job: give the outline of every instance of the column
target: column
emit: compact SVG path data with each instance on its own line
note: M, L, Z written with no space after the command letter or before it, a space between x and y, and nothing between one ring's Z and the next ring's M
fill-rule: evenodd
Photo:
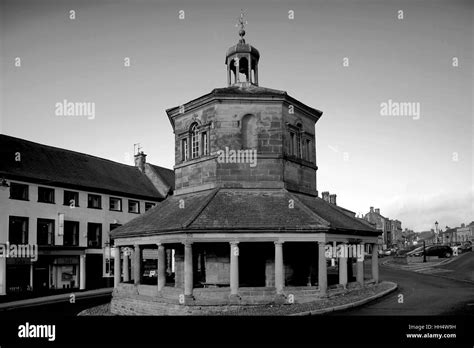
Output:
M379 276L378 257L378 245L379 244L375 243L373 244L372 245L372 278L374 279L375 283L378 283L379 281Z
M318 282L319 290L321 294L326 294L327 292L327 266L325 252L325 242L318 242Z
M249 53L248 60L248 82L251 83L251 56Z
M2 295L6 295L6 259L5 257L1 257L0 260L0 296Z
M130 280L129 260L129 252L124 252L123 255L123 281L125 282L129 282Z
M227 68L228 66L227 73L228 73L227 76L228 86L232 85L231 84L231 74L230 61L228 61L228 63Z
M188 242L182 244L184 244L184 295L189 297L193 295L193 262L192 247L192 243Z
M235 241L234 242L230 242L230 280L231 296L238 296L239 284L239 250L238 243L239 242Z
M236 83L240 82L239 77L239 58L236 57L235 59L234 57L235 61L236 72L235 77Z
M339 266L339 284L340 284L345 288L346 288L348 281L348 274L347 270L348 266L347 257L342 257L338 259Z
M255 70L254 68L255 80L254 82L257 86L258 84L258 62L256 59L255 64Z
M158 243L158 258L157 262L158 262L157 268L158 270L157 281L158 291L161 291L165 285L166 279L165 270L166 272L166 269L165 246L160 243Z
M362 287L364 284L364 262L363 258L359 257L357 259L356 265L357 263L357 269L356 280ZM358 250L363 250L363 244L361 244L362 248Z
M116 289L119 285L121 281L121 261L120 248L119 246L115 246L114 261L114 286Z
M33 290L34 278L34 267L33 263L31 264L30 265L30 289Z
M140 284L141 280L141 252L140 247L139 245L135 245L134 248L134 284L136 285Z
M86 255L84 254L85 255L80 255L79 276L79 289L81 290L85 290L86 288Z
M279 241L274 241L275 247L275 285L276 291L279 295L283 293L284 282L283 253L283 242Z

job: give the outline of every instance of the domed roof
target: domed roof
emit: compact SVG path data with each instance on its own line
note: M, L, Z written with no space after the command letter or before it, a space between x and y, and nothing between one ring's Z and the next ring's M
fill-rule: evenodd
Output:
M238 53L249 53L251 54L258 60L260 57L259 51L254 47L247 43L246 44L244 40L240 40L237 44L231 47L227 50L226 58L226 62L227 62L227 58L232 55Z

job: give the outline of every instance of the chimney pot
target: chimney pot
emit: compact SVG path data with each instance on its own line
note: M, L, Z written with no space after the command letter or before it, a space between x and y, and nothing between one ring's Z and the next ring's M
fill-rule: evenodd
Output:
M329 202L329 191L326 191L322 192L322 198L324 201Z
M329 196L329 200L331 204L337 205L336 203L336 199L337 195L335 194L330 194Z
M138 153L134 156L135 164L135 166L142 172L144 172L145 168L146 161L146 157L147 155L142 151Z
M373 213L374 211L374 207L370 207L370 212Z
M375 211L375 213L380 214L380 208L376 208Z

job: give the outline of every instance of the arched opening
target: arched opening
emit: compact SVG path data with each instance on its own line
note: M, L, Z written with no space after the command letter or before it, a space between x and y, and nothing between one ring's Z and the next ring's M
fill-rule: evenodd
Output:
M198 125L197 123L193 123L190 128L191 146L191 158L195 158L199 157L200 151L199 146L200 148L199 134L198 129Z
M257 149L257 134L258 136L257 127L257 118L253 115L249 114L242 117L242 128L241 132L242 138L242 147L245 149Z
M249 70L249 62L247 58L246 57L242 57L239 61L239 81L242 82L248 82L250 81Z

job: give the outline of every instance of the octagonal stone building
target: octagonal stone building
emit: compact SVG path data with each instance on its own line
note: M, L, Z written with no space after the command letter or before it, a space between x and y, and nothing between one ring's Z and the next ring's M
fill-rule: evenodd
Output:
M180 106L166 110L175 135L175 193L146 213L112 232L115 248L115 286L111 311L123 314L178 314L182 308L193 306L212 306L278 303L296 303L316 300L327 295L329 291L345 291L351 282L363 287L366 281L378 281L377 239L379 232L352 212L336 205L336 196L325 192L318 198L316 171L315 125L323 113L289 96L286 92L259 86L258 77L259 51L245 41L242 29L239 42L227 51L226 60L228 87L220 88ZM372 279L364 279L364 261L359 256L354 278L352 267L360 248L372 254ZM336 256L327 250L336 250L340 244L355 252ZM143 154L136 154L136 162L144 161Z

